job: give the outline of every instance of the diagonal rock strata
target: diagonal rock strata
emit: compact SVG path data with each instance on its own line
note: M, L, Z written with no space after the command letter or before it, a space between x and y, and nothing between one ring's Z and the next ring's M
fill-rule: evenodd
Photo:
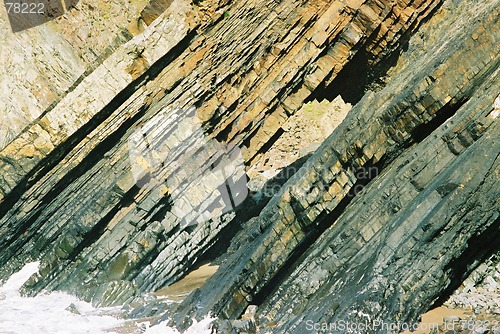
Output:
M344 320L354 322L363 320L355 311L390 321L414 319L425 305L430 305L451 278L450 271L440 275L440 270L451 270L453 259L445 258L442 263L423 263L440 268L426 279L440 283L432 283L419 277L408 277L406 282L391 264L391 274L379 274L369 283L370 271L383 270L370 262L370 252L379 253L379 261L389 261L391 253L402 247L394 259L406 264L419 257L409 251L434 240L442 231L448 219L462 228L467 240L479 239L487 231L485 241L490 252L494 250L494 241L498 236L498 209L496 180L498 176L498 148L494 143L498 140L494 104L498 94L495 90L498 80L498 60L487 47L481 52L481 46L494 44L489 33L482 36L491 40L475 44L479 31L485 31L481 22L469 34L477 37L465 39L459 35L455 39L435 42L425 53L437 52L435 60L425 59L404 69L380 92L367 96L357 104L342 125L327 139L306 164L285 186L281 196L272 200L254 223L254 228L266 232L242 246L240 250L201 291L192 295L180 308L174 319L179 324L192 316L189 304L205 305L193 315L210 312L231 320L239 316L249 304L263 304L262 315L270 322L279 322L276 332L291 331L304 332L305 320L315 313L314 322ZM345 200L359 179L358 169L368 169L374 166L381 169L374 194L384 194L377 200L363 192L344 210ZM460 188L473 193L482 182L485 188L479 191L484 194L485 210L466 204L470 195L457 195L457 204L448 203L450 193ZM419 281L438 285L422 294L422 287L413 287L422 303L403 313L400 305L409 306L410 286L397 290L395 286L414 283ZM423 252L422 256L445 253L449 242L460 248L450 254L466 253L466 243L454 240ZM431 213L425 210L458 212L464 204L470 217L457 212L457 218L448 218L448 213ZM355 289L372 283L373 302ZM391 225L387 237L378 232L389 218L403 226ZM482 22L496 22L496 13L481 12ZM393 306L380 304L388 296L405 300ZM482 164L468 167L471 177L458 167L466 161ZM430 235L420 237L409 232L416 228L427 230ZM332 307L332 297L343 285L345 290L337 293L342 299ZM385 294L377 289L388 288L387 276L397 281ZM407 271L413 275L425 275L429 267ZM392 186L403 187L391 202ZM474 216L482 222L472 227L466 222ZM413 162L413 174L399 169ZM462 66L458 59L485 66ZM355 260L357 251L365 254L366 260ZM453 116L446 124L447 133L441 130L446 119ZM388 207L367 206L371 203L382 203ZM360 282L354 286L351 280L359 276ZM349 301L356 293L360 294L359 300ZM395 218L402 209L406 216ZM409 238L405 247L398 244L407 240L404 236ZM384 187L380 182L396 183ZM372 240L375 248L364 244ZM445 42L453 51L443 48ZM335 210L341 207L341 217ZM214 284L222 280L228 284ZM441 122L427 121L433 118Z
M228 225L241 229L215 277L178 307L173 322L182 328L192 316L199 318L211 312L223 318L237 319L250 304L259 304L261 323L277 323L269 330L302 333L307 322L359 321L366 312L385 320L412 320L472 268L459 266L491 253L498 230L498 108L498 36L489 32L498 30L498 1L459 3L452 1L247 1L235 3L224 1L195 5L180 1L152 2L142 11L141 20L148 25L101 62L54 105L39 115L0 151L0 267L0 278L4 279L30 259L42 260L41 272L25 285L25 292L35 294L43 290L66 290L102 306L130 302L136 295L172 284L202 257L213 257L212 246L227 237ZM287 124L307 100L320 96L333 100L348 66L374 68L373 77L401 54L374 92L355 92L363 96L340 126L316 150L275 196L256 203L251 197L235 210L213 213L229 201L232 208L238 203L224 191L247 180L242 169L216 169L237 148L248 170L257 167L280 142ZM131 139L148 148L151 159L131 158ZM186 122L199 124L200 138L181 128ZM421 270L403 272L405 264L422 262ZM484 254L473 255L480 243L484 243ZM207 182L204 175L224 174ZM194 192L178 191L182 185Z

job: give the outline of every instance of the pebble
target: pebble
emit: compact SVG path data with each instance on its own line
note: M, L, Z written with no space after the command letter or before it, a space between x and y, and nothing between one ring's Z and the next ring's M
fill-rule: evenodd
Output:
M465 280L460 288L456 290L444 304L449 308L455 308L472 311L471 313L462 317L454 316L448 316L443 318L444 324L457 324L458 327L453 329L452 333L472 333L476 334L489 333L500 334L500 256L494 255L487 260L482 264ZM447 333L444 328L432 333Z

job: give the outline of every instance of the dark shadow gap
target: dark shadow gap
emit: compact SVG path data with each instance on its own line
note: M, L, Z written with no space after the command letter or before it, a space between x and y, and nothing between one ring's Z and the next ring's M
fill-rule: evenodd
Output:
M433 309L443 305L455 291L459 288L462 283L468 276L473 271L488 258L496 253L500 257L500 246L497 241L500 240L500 217L498 217L488 228L476 237L469 239L467 249L458 257L452 261L444 268L444 272L451 272L450 277L451 281L445 290L442 291L438 299L429 309Z
M354 105L358 103L368 90L376 91L385 85L385 79L389 70L396 65L402 53L408 49L410 38L418 31L420 27L431 19L437 11L441 8L442 2L440 2L428 13L422 21L414 20L407 29L399 37L399 41L396 36L392 39L395 40L394 45L386 47L388 49L383 51L382 57L378 58L369 51L364 48L358 50L352 58L344 66L330 84L326 84L330 78L326 78L304 102L309 102L315 99L321 101L325 99L332 102L339 94L344 101ZM370 45L378 36L380 27L374 30L363 44ZM389 44L394 41L388 41Z
M118 204L114 206L112 210L106 214L103 218L88 231L83 235L82 242L76 246L68 258L69 261L74 262L83 249L87 248L98 240L102 235L105 229L108 225L111 220L122 208L130 206L134 202L134 198L140 190L140 187L134 186L123 196Z
M237 249L250 238L256 234L251 231L242 234L242 231L253 227L244 225L251 219L258 216L262 210L273 197L276 194L272 192L266 192L265 189L277 189L276 185L283 186L289 178L293 176L307 160L310 156L310 153L281 170L279 174L267 181L263 188L263 196L258 200L255 199L255 194L250 194L240 205L236 207L236 217L220 230L216 237L213 245L203 252L199 259L194 265L204 264L210 262L216 264L222 263L229 253L233 253ZM260 234L260 231L255 232Z
M271 148L276 142L283 134L284 132L283 128L280 127L272 136L272 137L267 140L265 144L260 148L259 149L255 155L256 156L260 154L262 154L269 151Z
M188 35L148 69L148 70L115 96L112 100L87 123L80 128L63 143L52 152L44 158L40 160L38 164L19 181L18 185L7 194L0 205L0 219L4 217L20 198L23 193L37 182L53 168L64 159L64 157L80 143L82 139L88 135L118 108L141 86L157 77L163 69L187 49L196 35L196 30L192 30Z
M307 257L312 250L311 247L324 232L333 225L360 191L382 172L385 161L382 159L374 164L371 160L356 171L355 175L361 176L351 188L348 193L337 205L330 213L322 212L308 228L304 230L306 234L305 238L294 248L285 262L277 272L265 285L260 291L250 291L251 295L255 295L251 304L260 305L266 301L268 297L274 293L293 272ZM377 173L365 173L361 171L377 170Z
M459 109L466 103L468 99L464 99L456 103L449 102L438 111L436 112L434 116L431 120L416 127L411 131L411 136L412 140L411 144L421 142L430 135L442 125L449 119L454 116Z
M354 105L360 101L367 91L371 90L376 91L385 84L384 78L385 78L389 69L395 66L403 50L406 50L408 46L406 42L404 45L393 52L385 60L380 62L373 68L371 64L373 56L364 50L358 51L354 56L340 71L332 82L327 86L322 82L306 101L306 103L315 99L319 101L326 99L331 102L340 95L345 102Z

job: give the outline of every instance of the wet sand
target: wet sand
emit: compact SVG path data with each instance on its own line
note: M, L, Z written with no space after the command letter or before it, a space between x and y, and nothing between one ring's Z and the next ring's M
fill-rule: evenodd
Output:
M158 290L152 293L154 295L161 301L181 302L193 290L202 286L206 281L210 277L215 273L219 266L208 264L204 264L190 272L190 273L177 282L167 287ZM113 333L122 334L136 334L143 333L144 329L141 323L157 320L153 318L146 318L126 320L121 326L112 329Z
M419 324L419 328L416 331L412 332L409 331L401 332L401 334L416 334L414 333L423 334L427 334L431 332L431 330L443 324L443 317L454 316L462 317L466 314L464 310L460 309L450 309L446 307L441 306L433 309L422 315L422 320Z
M164 299L175 302L180 302L195 289L201 287L206 281L210 277L215 273L219 266L209 264L205 264L190 272L190 273L177 282L167 287L160 289L153 293L160 300ZM431 330L443 324L443 317L454 316L463 317L467 314L465 310L459 309L452 309L442 306L431 310L422 315L422 320L419 324L419 328L415 332L406 331L399 334L427 334L431 332ZM117 333L138 333L137 320L124 324ZM142 319L143 321L148 319Z
M200 287L204 284L206 280L214 274L219 267L214 265L209 264L205 264L194 270L177 282L169 286L156 291L152 294L158 297L178 302L183 300L189 293L195 289Z

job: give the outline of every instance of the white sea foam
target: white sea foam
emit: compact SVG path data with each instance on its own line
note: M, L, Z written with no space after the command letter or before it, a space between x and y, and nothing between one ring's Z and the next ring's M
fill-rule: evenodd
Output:
M130 333L141 333L145 330L144 334L179 334L179 332L163 323L151 327L148 322L127 327L125 321L109 315L111 313L116 313L117 309L107 308L94 308L91 304L84 302L69 294L61 292L55 292L38 295L34 297L24 297L20 295L19 289L34 273L38 272L39 262L27 263L19 272L13 274L0 288L0 334L95 334ZM211 333L210 327L213 319L206 318L197 323L195 320L193 324L184 334L207 334ZM73 303L73 312L66 309Z
M82 301L66 293L58 292L43 294L30 298L20 296L19 289L30 276L38 271L38 262L36 262L25 265L23 269L12 275L6 283L0 287L0 333L5 334L71 334L90 333L94 334L107 333L113 333L112 329L121 326L124 321L108 315L103 315L104 311L108 312L111 310L101 310L93 308L90 304ZM74 305L79 314L65 310L72 304Z

